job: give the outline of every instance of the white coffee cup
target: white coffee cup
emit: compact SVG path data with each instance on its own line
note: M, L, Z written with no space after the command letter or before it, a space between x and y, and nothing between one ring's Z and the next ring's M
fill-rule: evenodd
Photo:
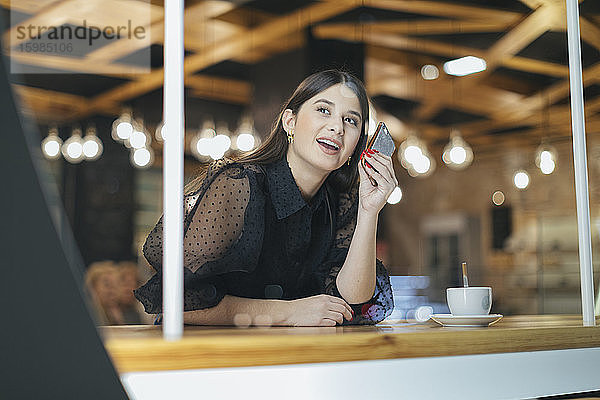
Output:
M452 315L486 315L490 312L492 301L492 292L491 287L456 287L456 288L447 288L447 302Z

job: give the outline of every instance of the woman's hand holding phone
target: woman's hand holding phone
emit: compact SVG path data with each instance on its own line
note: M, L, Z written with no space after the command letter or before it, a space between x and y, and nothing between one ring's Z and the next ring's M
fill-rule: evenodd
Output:
M370 140L366 150L361 155L361 161L359 167L360 182L359 189L359 208L367 212L378 213L383 207L389 196L398 184L395 174L391 157L395 149L395 145L384 123L380 122L372 139Z

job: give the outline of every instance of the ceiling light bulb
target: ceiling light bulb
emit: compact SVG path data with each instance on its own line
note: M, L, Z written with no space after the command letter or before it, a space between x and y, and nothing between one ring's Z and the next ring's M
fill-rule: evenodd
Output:
M44 145L42 145L45 156L50 159L57 159L60 154L61 143L59 142L54 138L47 138L43 144Z
M475 73L480 72L485 70L487 66L485 60L477 57L471 56L467 56L461 58L449 61L444 64L443 68L446 73L450 75L459 76L464 76Z
M114 140L120 142L126 141L130 137L134 130L132 123L132 119L131 115L129 111L126 111L121 114L122 115L113 122L111 135Z
M223 134L216 134L218 135L213 138L213 142L214 144L218 149L218 151L223 153L223 154L229 150L231 146L231 139L227 136Z
M418 147L414 145L412 145L407 147L404 151L404 157L409 163L413 164L419 160L423 155L422 150Z
M505 200L505 196L503 192L501 191L495 191L492 195L492 201L496 206L500 206L503 204Z
M48 136L41 142L42 149L44 156L48 159L56 159L60 157L61 153L61 147L63 142L58 135L58 129L55 127L51 127L48 132Z
M135 149L131 152L130 159L132 164L137 168L147 168L151 166L153 161L154 157L153 153L151 149L143 148Z
M461 170L467 168L473 162L473 152L471 148L468 144L462 137L459 130L453 129L450 134L450 139L448 143L444 148L442 155L443 162L450 168L454 170Z
M132 124L129 122L120 122L117 126L116 128L117 136L120 140L126 140L130 138L134 131Z
M255 140L253 135L249 133L243 133L238 135L236 142L237 148L242 151L249 151L253 149L255 144Z
M413 166L416 172L420 174L424 174L428 172L431 166L431 162L428 156L421 156L416 162L412 163Z
M92 161L97 160L101 155L103 151L103 145L101 141L98 137L94 126L89 126L86 131L86 136L82 140L83 143L82 146L83 153L87 161Z
M536 149L535 164L540 169L542 173L547 175L552 173L556 169L557 163L557 152L555 148L544 142Z
M513 178L514 183L517 188L522 190L528 187L530 180L529 176L526 171L521 170L517 172L516 172Z
M78 128L74 128L71 137L67 139L62 147L62 153L64 157L68 162L73 163L80 163L84 159L82 142L81 135L81 130Z
M424 65L421 69L421 74L423 79L426 80L434 80L438 78L439 76L439 70L435 65L427 64L429 65Z
M129 145L135 149L139 149L142 148L146 146L147 139L148 139L146 134L141 130L136 129L132 134L129 139Z
M551 159L542 159L540 165L540 169L542 173L547 175L550 174L554 171L555 167L555 162Z
M161 121L157 126L155 130L155 139L160 142L164 141L166 137L166 126L165 121Z
M449 157L451 161L455 164L460 164L464 163L467 157L467 155L466 151L463 147L459 146L456 146L451 149L449 153Z

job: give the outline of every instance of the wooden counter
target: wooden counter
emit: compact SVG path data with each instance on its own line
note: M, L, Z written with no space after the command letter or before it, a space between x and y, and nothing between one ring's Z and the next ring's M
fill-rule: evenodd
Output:
M483 354L600 347L600 327L583 327L581 316L540 315L506 317L494 325L484 328L473 328L441 327L433 322L419 323L387 321L375 326L325 327L302 327L298 328L278 327L254 327L250 328L186 326L183 339L174 343L162 340L161 326L120 326L99 328L107 349L120 373L139 371L153 371L329 362Z

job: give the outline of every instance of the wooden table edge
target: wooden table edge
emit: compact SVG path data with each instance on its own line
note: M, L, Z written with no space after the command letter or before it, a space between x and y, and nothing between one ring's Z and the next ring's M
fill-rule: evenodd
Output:
M119 373L133 372L275 365L411 358L523 352L600 347L600 331L599 327L569 326L565 327L546 327L457 330L442 328L425 331L391 333L369 332L358 332L336 335L301 335L277 334L260 336L248 335L219 336L215 335L184 337L180 341L170 342L158 337L148 338L130 337L105 339L105 346Z

